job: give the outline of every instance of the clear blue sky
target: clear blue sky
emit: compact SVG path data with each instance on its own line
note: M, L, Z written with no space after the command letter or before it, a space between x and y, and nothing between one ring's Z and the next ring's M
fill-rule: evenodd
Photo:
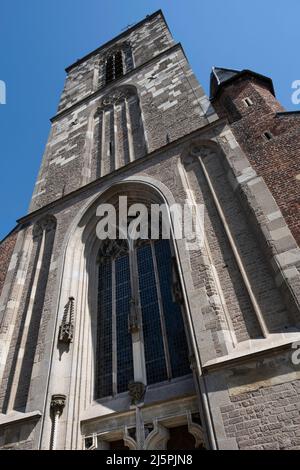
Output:
M300 106L293 105L291 101L291 83L300 78L299 56L300 0L278 1L274 0L72 0L1 0L0 9L0 79L7 83L7 105L0 105L1 208L0 239L14 226L15 220L26 213L50 128L49 119L55 113L65 77L65 67L121 32L123 28L142 19L159 8L163 10L175 39L181 42L197 76L207 92L210 70L213 65L240 69L249 68L273 78L278 98L288 110L299 110Z

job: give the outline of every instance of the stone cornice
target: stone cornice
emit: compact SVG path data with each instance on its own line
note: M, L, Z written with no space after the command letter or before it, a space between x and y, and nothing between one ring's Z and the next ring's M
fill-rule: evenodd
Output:
M5 426L12 424L18 424L24 421L35 420L39 420L42 415L43 414L39 411L35 411L26 413L16 412L17 411L7 414L0 414L0 427Z
M70 65L65 69L67 73L73 68L84 62L94 55L97 54L109 46L130 34L136 29L141 27L145 23L151 20L157 16L161 16L168 29L169 29L167 22L161 9L160 9L150 15L147 15L144 19L140 21L115 37L94 50L87 54Z
M275 117L287 117L295 115L297 117L299 117L300 115L300 110L290 110L292 111L288 111L278 112L276 113Z
M300 342L300 333L290 333L291 337L289 339L288 334L285 334L285 339L279 340L274 340L266 339L262 340L264 343L259 346L254 346L245 351L236 352L207 362L202 365L202 370L204 374L207 374L219 370L223 370L227 367L232 367L241 365L247 362L258 360L262 356L264 357L276 355L283 351L292 350L291 345L296 342Z

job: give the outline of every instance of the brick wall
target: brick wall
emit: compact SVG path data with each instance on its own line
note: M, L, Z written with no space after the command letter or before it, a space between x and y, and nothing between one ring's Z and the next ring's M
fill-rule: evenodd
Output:
M300 405L299 401L300 385L300 380L263 388L231 397L232 405L224 406L221 410L227 437L236 437L238 444L240 450L292 450L300 449Z
M284 110L265 84L255 79L248 78L237 80L225 87L213 103L216 110L221 117L228 117L233 133L246 154L251 164L259 175L263 177L281 210L288 225L299 245L300 243L300 156L300 114L291 113L281 114ZM247 107L243 100L248 96L253 102L253 106ZM268 142L262 135L267 131L274 137Z
M251 287L257 298L266 323L271 332L280 331L289 326L287 312L277 289L268 269L267 261L264 253L260 250L251 227L240 203L229 183L223 166L217 154L210 150L206 155L205 148L199 151L201 155L226 219L229 228L242 259ZM194 168L195 177L189 176L190 183L198 202L205 206L205 229L212 260L217 272L222 291L238 342L261 336L261 331L251 303L223 226L219 217L204 175L196 161ZM212 322L206 327L212 331Z

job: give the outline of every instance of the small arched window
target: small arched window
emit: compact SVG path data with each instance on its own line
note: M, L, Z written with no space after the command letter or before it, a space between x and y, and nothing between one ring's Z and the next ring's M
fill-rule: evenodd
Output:
M99 399L126 391L130 382L143 382L146 386L190 374L189 353L181 305L178 295L178 285L174 280L174 263L169 240L149 240L138 243L130 250L124 240L103 242L99 255L99 279L97 335L95 396Z

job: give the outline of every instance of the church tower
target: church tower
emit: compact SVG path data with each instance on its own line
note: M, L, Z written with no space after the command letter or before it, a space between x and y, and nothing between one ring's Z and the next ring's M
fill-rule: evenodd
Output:
M51 129L29 211L0 245L0 449L170 449L300 449L300 367L297 362L297 343L300 339L300 291L299 202L295 188L300 179L298 117L285 112L276 100L271 80L253 72L213 68L210 100L194 76L181 45L173 40L162 12L158 11L68 67L62 96ZM136 210L161 208L160 226L169 221L170 237L162 237L162 226L157 237L136 240L120 230L124 202ZM99 222L109 204L116 211L116 238L103 240L98 236ZM173 208L192 207L192 224L202 236L193 240L185 230L177 236L186 221ZM295 157L286 163L284 149L289 142ZM284 201L285 190L290 204Z

